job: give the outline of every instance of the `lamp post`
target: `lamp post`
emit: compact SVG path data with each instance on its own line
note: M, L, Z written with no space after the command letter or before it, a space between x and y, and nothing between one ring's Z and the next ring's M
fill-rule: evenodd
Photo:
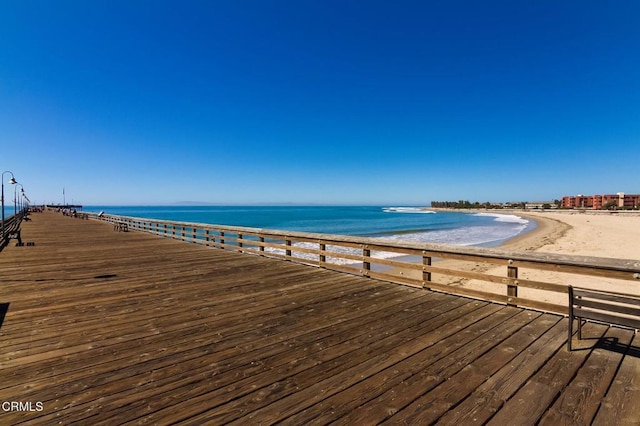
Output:
M26 195L26 194L23 193L24 201L23 206L24 206L28 209L30 204L30 200L29 199Z
M9 181L10 184L17 184L17 182L12 172L10 171L5 171L2 173L1 184L1 188L0 199L2 207L2 239L4 239L5 233L5 214L4 193L4 175L7 173L11 174L11 178Z
M24 192L24 188L21 188L20 199L20 209L21 211L25 210L25 203L24 198L26 198L26 196Z
M17 187L19 185L21 188L21 192L24 193L24 189L22 184L17 182L14 186L14 215L18 213L18 212L22 210L19 208L19 203Z

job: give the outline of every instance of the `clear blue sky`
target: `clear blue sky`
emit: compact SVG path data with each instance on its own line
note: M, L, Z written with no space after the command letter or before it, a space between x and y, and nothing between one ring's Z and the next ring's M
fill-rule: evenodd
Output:
M640 1L487 0L407 1L290 0L226 1L3 0L0 5L0 169L12 171L34 203L61 202L64 187L67 201L86 204L160 204L190 201L225 203L425 204L432 200L468 199L472 201L546 200L577 193L640 193Z

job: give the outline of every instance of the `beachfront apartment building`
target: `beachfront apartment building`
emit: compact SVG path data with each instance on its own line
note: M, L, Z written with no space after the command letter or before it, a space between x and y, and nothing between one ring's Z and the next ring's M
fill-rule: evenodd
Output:
M626 194L621 192L614 194L588 195L564 196L562 199L561 207L571 209L590 209L599 210L605 208L613 207L619 209L632 209L640 207L640 194Z

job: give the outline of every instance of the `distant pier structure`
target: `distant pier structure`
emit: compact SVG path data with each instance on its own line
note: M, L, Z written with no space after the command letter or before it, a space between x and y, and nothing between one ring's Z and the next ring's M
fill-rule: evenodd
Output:
M73 209L82 210L83 206L82 205L74 204L46 204L45 206L46 208L55 209Z

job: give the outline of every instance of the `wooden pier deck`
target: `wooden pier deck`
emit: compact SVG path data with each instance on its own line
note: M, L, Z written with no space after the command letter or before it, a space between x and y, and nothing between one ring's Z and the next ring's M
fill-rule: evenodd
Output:
M34 246L6 246L0 255L0 424L202 424L433 424L640 424L640 342L631 331L591 323L584 327L585 337L573 352L566 351L567 319L561 316L490 303L287 262L190 244L137 232L115 232L110 224L44 212L23 223L22 240Z

